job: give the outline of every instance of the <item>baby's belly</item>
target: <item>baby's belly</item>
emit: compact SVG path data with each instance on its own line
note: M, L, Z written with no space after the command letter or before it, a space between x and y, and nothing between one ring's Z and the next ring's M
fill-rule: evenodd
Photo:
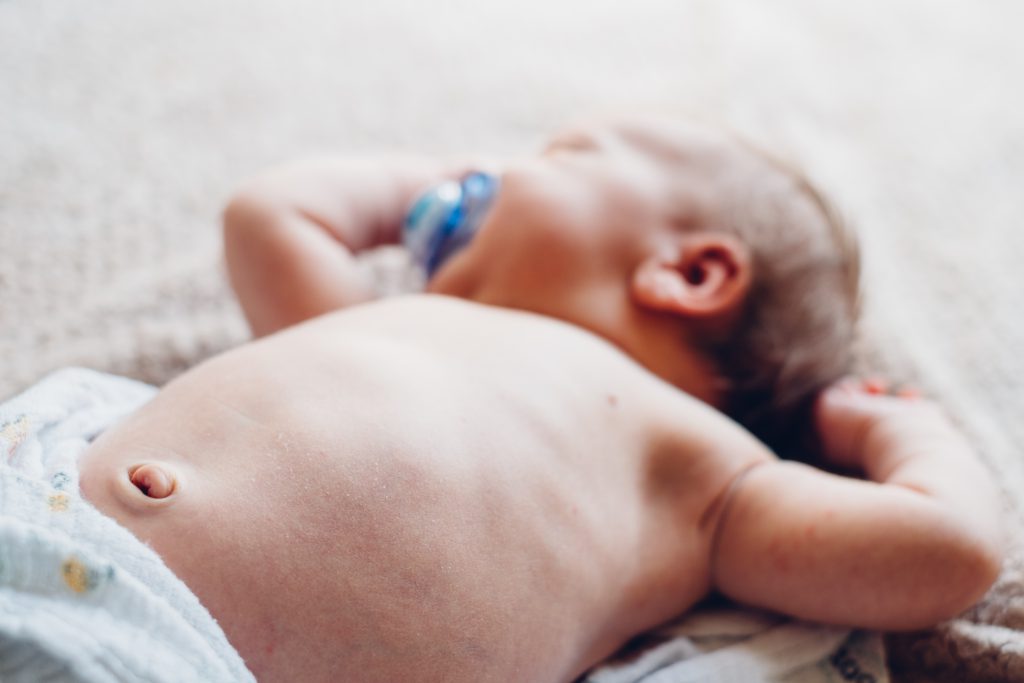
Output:
M183 479L178 500L164 508L136 511L97 494L92 501L150 544L208 608L259 680L411 680L407 672L418 671L415 680L476 681L569 681L637 631L683 610L698 594L700 581L680 582L688 574L703 575L699 556L674 566L675 582L653 586L641 568L659 564L657 548L702 547L698 538L671 538L679 530L654 524L657 513L645 499L633 467L580 469L551 453L551 445L535 435L495 433L492 445L433 432L414 453L401 448L402 434L372 436L383 447L326 446L366 441L349 430L335 435L305 423L305 435L279 427L259 440L238 424L239 437L225 439L205 454L211 462L173 461ZM238 453L249 454L247 467L224 467L214 463L237 460ZM210 447L196 442L191 453Z
M444 356L380 342L341 344L296 336L299 353L284 341L247 347L200 367L166 388L150 405L89 449L82 488L93 503L149 543L212 613L260 681L333 680L568 681L632 635L685 609L707 589L706 541L691 508L652 498L648 481L649 445L645 437L653 405L612 363L601 376L576 371L568 361L585 363L589 347L539 369L525 361L496 364L487 356L453 365ZM163 462L181 477L173 501L151 504L124 484L125 471L138 460Z
M620 643L622 626L639 615L627 613L640 580L635 563L649 519L629 475L599 482L555 465L541 466L527 454L516 463L498 448L475 454L477 460L453 458L451 451L420 460L396 454L328 452L292 441L293 461L286 467L253 464L242 482L215 470L198 479L193 471L177 503L154 514L119 514L123 523L148 542L212 613L259 680L316 680L324 672L346 672L341 679L326 674L324 680L409 680L408 671L421 672L414 679L455 681L568 680ZM245 444L255 452L272 449L277 443Z

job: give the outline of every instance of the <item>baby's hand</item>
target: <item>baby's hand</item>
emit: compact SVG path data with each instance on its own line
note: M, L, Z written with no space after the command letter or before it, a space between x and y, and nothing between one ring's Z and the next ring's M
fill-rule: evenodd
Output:
M847 378L820 393L815 405L815 420L826 461L839 468L864 471L874 481L884 480L890 472L878 470L884 460L888 465L880 469L889 470L893 465L891 454L920 452L921 447L934 444L936 439L952 438L959 441L961 437L936 403L922 398L917 391L904 389L893 393L884 381Z

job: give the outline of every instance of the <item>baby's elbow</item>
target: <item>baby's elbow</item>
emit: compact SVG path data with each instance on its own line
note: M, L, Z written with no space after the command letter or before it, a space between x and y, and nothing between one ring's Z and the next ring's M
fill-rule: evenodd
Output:
M237 288L236 280L250 270L255 270L268 277L281 267L291 267L288 257L293 250L289 248L294 239L289 230L287 217L291 209L285 201L263 191L259 185L250 185L239 190L229 201L222 213L222 239L229 274Z
M961 603L955 611L954 616L975 605L988 591L996 581L1001 571L1005 557L1002 543L997 534L973 535L962 544L959 563L962 567L960 571L962 594Z
M252 233L261 230L273 222L274 218L281 213L284 208L281 202L266 193L258 186L251 184L237 191L231 198L222 212L222 224L225 237L229 242L232 238L245 237L251 237Z
M936 559L936 565L930 573L933 581L921 581L917 588L921 597L918 604L925 608L905 622L894 626L893 630L913 630L931 627L939 623L956 617L977 604L995 583L1002 569L1004 554L1002 545L994 535L964 534L949 543Z

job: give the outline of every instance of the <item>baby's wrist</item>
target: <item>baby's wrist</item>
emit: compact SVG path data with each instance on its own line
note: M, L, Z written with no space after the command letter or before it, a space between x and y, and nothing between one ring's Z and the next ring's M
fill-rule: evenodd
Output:
M913 415L887 415L873 421L864 437L864 450L863 467L866 475L873 481L885 481L909 463L929 461L936 467L944 463L975 459L973 450L965 438L948 420L936 405L920 406L921 411Z

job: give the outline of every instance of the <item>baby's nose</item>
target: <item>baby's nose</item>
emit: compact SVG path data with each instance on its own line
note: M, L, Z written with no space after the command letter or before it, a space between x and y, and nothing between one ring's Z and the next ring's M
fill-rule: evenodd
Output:
M159 464L144 464L134 468L130 473L130 481L147 497L158 499L168 498L174 491L176 482L174 476Z

